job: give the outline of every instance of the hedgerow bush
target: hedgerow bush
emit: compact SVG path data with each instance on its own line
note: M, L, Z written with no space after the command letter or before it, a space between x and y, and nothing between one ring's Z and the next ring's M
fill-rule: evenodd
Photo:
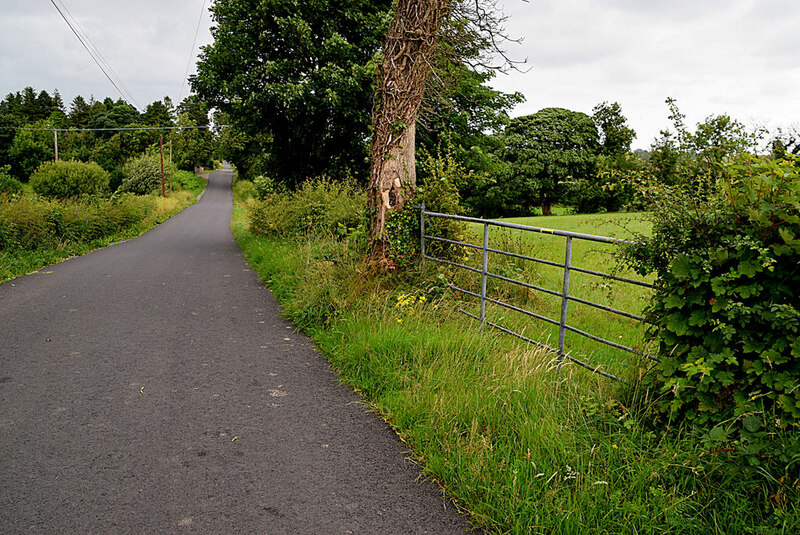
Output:
M196 175L194 172L182 170L176 170L173 176L173 178L178 185L183 189L191 191L198 194L205 188L206 180Z
M10 175L10 166L6 165L7 166L0 166L0 194L5 193L14 195L22 192L23 188L22 183Z
M113 199L91 199L84 201L49 201L29 195L23 195L11 202L0 202L0 250L34 250L46 247L57 247L74 243L89 242L130 228L140 223L153 210L152 202L132 195L117 196Z
M330 233L344 235L354 232L364 224L366 204L366 193L352 181L335 181L327 177L321 177L304 182L298 190L290 193L276 193L269 195L263 200L254 202L249 213L249 226L253 234L283 236Z
M274 180L268 176L260 175L253 179L252 183L255 189L257 197L261 200L265 200L270 196L276 193L277 189Z
M32 175L29 182L35 192L45 197L62 199L84 195L92 195L108 193L110 175L95 162L82 162L71 160L48 162L41 164Z
M162 170L162 163L160 153L149 151L139 156L131 159L122 166L122 173L123 177L120 190L124 192L130 192L139 195L145 195L161 190ZM169 183L170 179L178 168L164 160L163 165L165 185Z
M647 192L655 208L652 237L628 248L628 259L644 273L657 274L655 294L648 315L659 344L660 363L645 379L645 384L659 395L654 408L667 421L689 421L706 431L705 438L713 450L734 452L746 461L743 466L756 467L797 490L800 473L800 175L797 160L776 161L747 156L726 165L715 181L697 179L693 191L660 187Z

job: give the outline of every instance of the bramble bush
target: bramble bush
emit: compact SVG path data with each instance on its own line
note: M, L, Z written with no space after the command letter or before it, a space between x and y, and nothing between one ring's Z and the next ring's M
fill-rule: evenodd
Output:
M366 193L352 181L335 181L327 177L319 177L305 181L296 191L267 194L262 201L253 201L248 214L249 228L254 235L292 236L310 234L323 234L327 233L344 235L355 232L357 228L363 228L365 223Z
M131 159L122 166L123 179L120 188L121 191L134 193L138 195L145 195L161 190L162 169L161 157L158 152L151 150ZM177 169L174 164L164 161L163 166L165 183L169 183L170 178Z
M30 184L35 192L45 197L62 199L87 195L94 195L107 193L109 189L110 174L93 161L88 163L72 160L66 161L46 162L40 165L30 177Z
M777 161L745 155L724 165L715 179L698 177L689 191L676 187L654 187L646 193L655 207L652 238L643 238L625 251L628 261L643 272L657 274L656 290L648 315L659 344L660 363L643 381L656 394L655 410L668 421L688 421L703 429L710 449L734 451L746 461L744 465L798 490L800 471L800 251L800 159Z

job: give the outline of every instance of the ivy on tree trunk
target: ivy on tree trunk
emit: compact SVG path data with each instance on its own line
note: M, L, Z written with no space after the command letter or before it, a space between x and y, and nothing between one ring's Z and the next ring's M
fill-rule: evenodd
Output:
M401 209L416 190L415 149L416 122L424 95L425 86L431 71L431 63L442 23L451 8L452 0L397 0L394 19L386 38L383 58L378 67L376 90L373 111L373 139L371 158L369 206L370 212L370 234L373 256L379 265L388 266L386 251L387 243L385 226L387 214Z

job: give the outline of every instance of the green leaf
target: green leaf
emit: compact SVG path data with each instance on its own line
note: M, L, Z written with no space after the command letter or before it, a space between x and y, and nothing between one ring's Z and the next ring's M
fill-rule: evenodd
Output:
M664 305L666 309L679 308L677 309L683 308L685 301L682 297L676 294L669 294L664 300Z
M757 432L761 427L761 419L754 415L755 414L751 414L746 416L743 420L743 425L746 430L752 433Z
M672 272L677 279L681 280L690 279L690 264L689 257L684 254L680 254L675 257L672 263Z
M718 426L711 429L708 433L708 438L713 441L718 442L723 442L727 441L727 435L725 431L722 427Z

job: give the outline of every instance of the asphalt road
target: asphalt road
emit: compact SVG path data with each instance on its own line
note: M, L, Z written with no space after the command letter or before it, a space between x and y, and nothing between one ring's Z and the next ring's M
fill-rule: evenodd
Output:
M230 172L212 173L207 192L201 201L143 236L0 285L0 533L149 533L368 534L465 533L468 525L434 484L423 481L401 444L380 419L367 411L359 397L338 383L336 375L307 338L280 319L278 304L246 264L229 228L232 205Z

